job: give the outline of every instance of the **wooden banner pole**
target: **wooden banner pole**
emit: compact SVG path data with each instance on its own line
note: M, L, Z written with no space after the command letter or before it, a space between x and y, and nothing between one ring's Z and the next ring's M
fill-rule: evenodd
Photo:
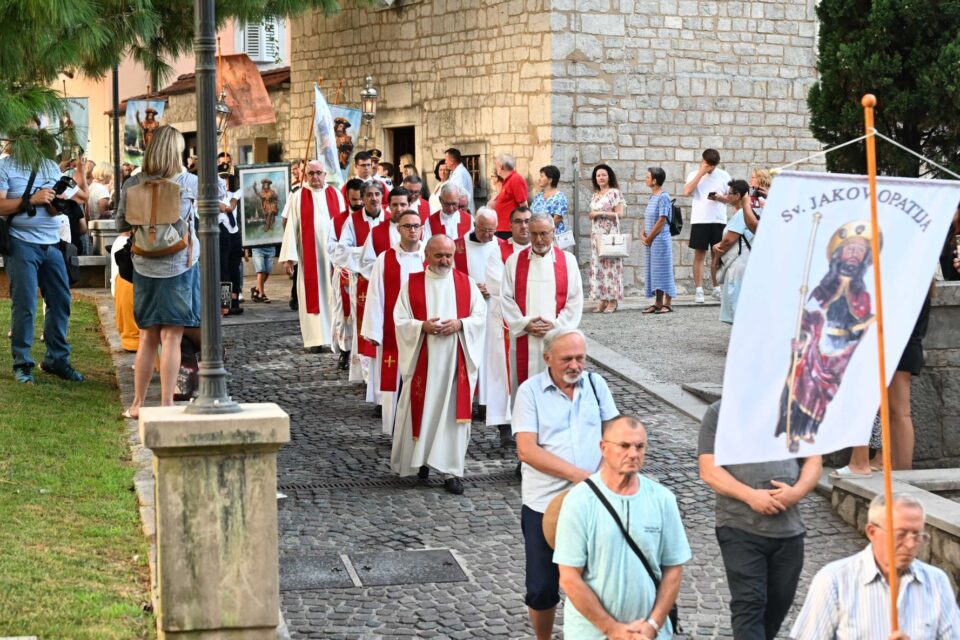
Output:
M884 528L886 532L888 564L888 583L890 591L890 604L891 630L895 632L899 630L897 605L899 586L896 564L892 493L892 459L888 394L886 369L880 259L880 230L878 220L876 176L876 149L874 131L874 108L877 102L876 97L871 94L865 94L861 101L864 111L868 176L870 195L871 223L871 250L873 266L876 306L876 320L878 347L879 380L881 394L880 411L882 430L882 451L883 473L886 508Z
M338 105L340 98L342 89L344 84L344 80L342 78L338 83L334 100L331 104L334 105Z
M311 96L313 104L309 125L308 138L304 156L304 166L303 171L305 176L307 162L309 162L311 153L310 148L312 143L314 128L314 123L316 115L316 100L315 95ZM317 89L321 88L324 79L321 75L317 80L316 85Z

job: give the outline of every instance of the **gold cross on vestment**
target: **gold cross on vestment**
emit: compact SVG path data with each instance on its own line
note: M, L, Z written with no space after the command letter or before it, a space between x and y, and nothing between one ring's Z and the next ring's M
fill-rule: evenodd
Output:
M360 293L358 297L359 302L364 305L367 298L366 293Z
M396 360L390 355L384 360L384 364L389 368L392 368Z
M418 378L415 383L415 393L418 398L423 398L425 389L424 387L424 383L422 378Z

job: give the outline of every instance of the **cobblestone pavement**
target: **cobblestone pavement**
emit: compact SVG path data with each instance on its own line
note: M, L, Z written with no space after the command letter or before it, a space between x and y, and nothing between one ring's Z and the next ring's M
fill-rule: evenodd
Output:
M336 357L329 354L303 354L295 316L280 299L273 306L250 305L242 323L227 321L225 331L233 397L245 402L275 401L291 415L291 441L279 454L279 486L288 497L279 503L280 552L285 567L315 556L426 549L449 549L462 567L468 581L387 586L282 590L282 608L293 638L340 639L409 638L532 638L523 603L523 557L519 518L520 500L519 483L511 478L516 454L499 449L496 431L474 423L468 455L464 496L447 495L438 483L427 487L393 477L388 468L390 444L363 398L362 389L335 369ZM651 436L646 470L677 494L695 559L686 567L679 605L689 638L730 637L725 581L713 532L712 494L697 477L695 454L697 424L620 378L611 378L611 386L620 410L641 417ZM799 600L813 574L824 563L859 550L865 541L833 514L826 499L813 495L801 506L808 526L807 559Z

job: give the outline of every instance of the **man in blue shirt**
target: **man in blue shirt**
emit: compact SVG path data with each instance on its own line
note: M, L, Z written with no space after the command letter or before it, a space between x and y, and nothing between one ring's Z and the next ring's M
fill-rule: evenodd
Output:
M518 389L512 417L512 430L515 436L518 455L522 463L522 494L521 525L524 538L526 561L526 602L537 640L551 639L556 606L559 602L559 571L553 560L553 553L543 534L543 514L553 497L593 474L599 467L601 456L597 445L601 438L601 423L617 417L618 411L606 382L598 374L584 374L586 345L583 333L577 329L555 328L543 337L543 356L547 369L525 381Z
M568 597L564 610L564 637L568 640L614 640L670 638L675 631L668 616L679 592L684 564L692 558L675 496L660 484L639 474L646 453L647 435L641 423L631 416L620 416L604 425L600 447L603 458L603 466L585 482L574 487L564 499L557 526L554 559L560 568L560 583ZM658 586L628 541L610 508L645 558L659 582ZM607 507L590 485L591 481L607 503Z
M57 197L52 189L61 175L57 164L45 158L38 167L31 193L25 193L31 174L30 168L15 163L11 157L0 159L0 216L14 216L10 221L10 254L4 257L5 269L9 278L12 302L11 323L11 337L14 377L19 382L32 385L34 362L31 356L37 300L36 292L39 285L47 305L44 327L46 354L40 366L43 370L71 381L83 381L84 377L70 366L70 348L67 338L71 301L67 271L63 256L59 248L61 220L51 203ZM39 122L33 119L30 126L39 126Z

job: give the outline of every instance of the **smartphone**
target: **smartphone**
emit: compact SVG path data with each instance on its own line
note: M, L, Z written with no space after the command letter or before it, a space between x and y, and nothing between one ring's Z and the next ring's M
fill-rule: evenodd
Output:
M716 192L714 190L713 192L709 192L707 196L708 199L713 200L715 197L716 196Z

